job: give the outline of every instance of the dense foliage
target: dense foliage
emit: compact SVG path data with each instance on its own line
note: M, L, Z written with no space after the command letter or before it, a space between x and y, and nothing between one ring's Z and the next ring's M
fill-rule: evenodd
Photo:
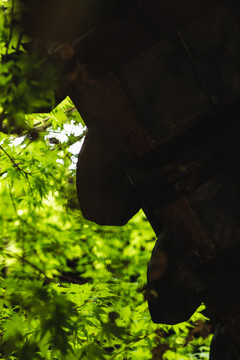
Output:
M202 337L194 339L195 326L198 321L198 328L205 316L197 312L189 322L170 327L154 325L151 321L143 294L144 286L146 282L146 267L155 241L153 231L141 212L123 228L98 226L83 219L79 210L75 190L75 153L78 149L85 131L82 121L69 98L49 115L28 116L28 121L35 123L35 138L27 134L20 137L2 134L0 140L1 181L0 186L1 205L0 214L1 243L0 252L1 280L0 298L1 310L1 359L161 359L163 354L165 359L189 359L190 353L193 359L207 357L210 338L205 343Z
M58 80L55 71L51 65L43 63L34 53L28 54L23 44L28 41L20 29L22 7L18 1L1 1L0 12L0 187L0 359L20 359L24 360L45 359L156 359L203 359L208 357L210 339L209 326L201 312L202 308L187 322L173 326L155 325L151 321L144 295L146 280L146 269L155 240L154 233L142 212L122 228L98 226L83 219L76 199L75 180L76 156L86 131L82 119L68 98L50 114L25 115L39 108L50 107L54 105L54 93Z
M24 6L23 1L13 0L0 0L0 130L5 133L12 132L17 132L19 133L25 129L31 129L31 124L27 121L23 115L29 113L45 108L49 109L53 107L55 103L54 92L57 89L60 79L58 72L45 58L40 58L38 54L33 51L27 52L27 45L32 41L24 33L22 29L22 16L23 12L29 10Z

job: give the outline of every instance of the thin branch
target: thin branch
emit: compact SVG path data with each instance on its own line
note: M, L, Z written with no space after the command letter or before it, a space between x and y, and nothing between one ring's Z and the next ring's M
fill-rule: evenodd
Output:
M20 172L24 172L25 174L25 171L19 167L19 166L11 156L6 152L4 148L0 145L0 148L5 154L13 164L15 168L16 167Z
M68 139L68 140L65 144L64 142L64 146L67 145L69 147L77 142L81 141L87 134L88 133L88 129L85 129L82 133L81 135L77 136L76 135L72 141L72 139ZM62 150L63 148L63 143L59 143L58 145L57 143L55 147L53 147L54 151L56 149Z
M20 172L21 174L22 172L25 176L27 180L30 190L33 196L33 191L29 180L29 176L32 175L32 174L26 171L19 167L19 166L12 157L8 154L4 148L0 145L0 148L5 154L13 164L15 168L16 167Z
M29 265L36 270L41 274L48 280L52 280L45 274L45 272L41 269L35 264L31 262L24 257L20 256L13 252L9 250L8 250L5 252L8 257L17 259L24 262Z
M51 124L45 124L46 123L50 120L51 120L52 116L50 114L49 116L45 118L41 121L37 122L39 123L34 124L34 129L37 130L38 130L37 126L42 125L40 124L44 123L44 125L43 127L40 127L41 131L43 131L48 128L47 127L51 126ZM76 112L78 111L75 106L73 106L65 110L62 111L67 114L70 113Z
M70 283L81 285L85 284L83 283L85 282L82 282L79 280L63 274L61 274L57 277L60 279L62 278L62 279L66 280Z
M29 187L29 188L34 199L34 195L33 190L31 184L29 180L29 175L32 175L26 172L23 173L25 174Z
M19 218L18 211L17 213L17 208L11 191L9 188L9 192L12 204L15 211L17 217Z
M50 114L49 116L38 122L34 124L34 127L30 129L31 128L26 129L25 128L26 132L23 132L17 136L15 137L20 137L27 133L28 134L31 130L42 132L46 131L47 128L51 126L51 122L47 123L52 117ZM65 110L63 110L65 114L76 112L78 111L75 106L73 106ZM5 134L9 134L8 128L5 126L0 126L0 131L4 133ZM5 118L4 113L2 111L0 119L0 124ZM13 128L10 132L10 134L14 134L16 131L16 127L15 129Z
M114 359L123 352L127 350L131 347L132 344L136 344L136 343L141 341L145 339L149 336L155 333L155 329L153 332L146 334L144 334L146 335L140 338L135 339L137 340L133 340L128 344L121 350L109 359L109 360L113 360Z
M6 172L8 171L5 171L0 173L0 177L8 173Z

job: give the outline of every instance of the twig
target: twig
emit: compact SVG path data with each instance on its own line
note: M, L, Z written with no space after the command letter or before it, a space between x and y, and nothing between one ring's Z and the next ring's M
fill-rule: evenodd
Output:
M87 129L83 131L81 135L77 136L75 136L73 140L69 139L68 140L64 145L67 144L68 148L69 147L77 142L81 141L87 134L88 133L88 129ZM56 145L53 149L55 150L56 149L62 150L63 148L63 144L61 143L57 144Z
M146 335L140 338L135 339L137 340L133 340L128 344L121 350L109 359L109 360L113 360L114 359L123 352L129 349L133 343L136 344L138 342L143 340L149 336L155 333L155 331L152 332L147 334L144 334Z
M30 175L32 174L28 172L19 167L19 166L11 156L6 152L4 148L0 145L0 148L5 154L13 164L20 172L24 174L27 180L30 190L33 196L33 192L29 179L29 175Z
M37 128L35 128L43 123L44 123L44 126L42 129L43 130L52 125L50 124L45 124L47 121L51 120L52 116L50 114L49 116L35 124L34 125L35 130L37 130ZM76 112L78 111L75 106L73 106L65 110L62 111L67 114L70 113Z
M7 173L7 171L2 172L0 173L0 177Z
M82 282L79 280L63 274L61 274L57 277L60 279L62 278L62 279L66 280L70 283L81 285L85 284L83 283L85 282Z
M20 172L24 172L25 174L25 171L19 167L19 166L11 156L6 152L4 148L0 145L0 148L5 154L13 164L15 168L16 167Z
M11 258L15 258L19 260L24 262L32 267L45 277L47 280L51 280L45 273L42 269L41 269L35 264L31 262L24 257L20 256L15 253L10 251L11 250L7 250L6 253L7 256Z
M62 278L63 279L68 280L68 282L73 283L80 285L83 285L83 282L80 281L71 277L60 273L60 275L56 277L59 279L52 279L47 276L44 271L45 270L40 269L37 265L28 260L25 256L20 256L15 253L10 251L11 250L7 250L5 253L8 257L15 258L27 264L36 270L48 280L48 281L55 282Z
M52 117L50 114L49 116L42 120L34 124L34 127L32 128L22 129L27 131L27 135L30 131L34 130L35 131L46 131L47 128L51 126L51 122L47 123ZM73 106L65 110L63 110L65 114L76 112L78 111L75 106ZM8 128L4 126L1 125L0 127L0 131L6 134L9 134ZM4 112L2 112L1 115L0 119L0 123L4 121L5 117ZM16 130L16 128L10 131L10 134L14 134ZM20 133L22 134L18 134L18 137L20 137L24 136L25 132Z
M17 217L19 218L19 216L17 212L17 208L12 194L11 189L9 189L9 192L12 204L15 211Z

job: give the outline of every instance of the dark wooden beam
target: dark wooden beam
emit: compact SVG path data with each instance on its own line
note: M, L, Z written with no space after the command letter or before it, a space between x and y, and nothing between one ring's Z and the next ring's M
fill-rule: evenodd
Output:
M79 59L85 63L90 74L98 76L111 71L148 48L175 31L180 27L191 21L205 12L212 7L220 2L219 0L184 0L180 1L168 0L161 1L157 0L141 0L132 6L121 12L116 14L89 32L79 43L77 47Z

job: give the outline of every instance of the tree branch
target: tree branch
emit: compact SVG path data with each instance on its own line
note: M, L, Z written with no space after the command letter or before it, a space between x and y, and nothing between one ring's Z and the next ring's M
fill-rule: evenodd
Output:
M13 164L20 172L24 174L27 180L30 190L33 196L33 191L28 177L32 174L28 172L19 167L19 166L12 157L8 154L4 148L0 145L0 148L5 154Z

